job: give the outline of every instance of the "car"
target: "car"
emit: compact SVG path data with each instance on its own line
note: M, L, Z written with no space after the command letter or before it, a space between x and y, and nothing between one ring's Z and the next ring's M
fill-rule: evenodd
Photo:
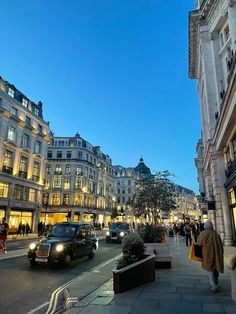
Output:
M59 263L67 266L70 264L71 260L82 257L87 256L91 259L95 256L96 251L98 250L99 244L92 224L84 222L63 222L61 223L56 223L52 228L51 233L37 242L34 242L29 245L28 257L29 263L33 266L39 264L50 264Z
M106 234L106 242L117 242L121 243L123 238L127 235L133 232L133 230L128 222L115 222L110 225L109 230Z

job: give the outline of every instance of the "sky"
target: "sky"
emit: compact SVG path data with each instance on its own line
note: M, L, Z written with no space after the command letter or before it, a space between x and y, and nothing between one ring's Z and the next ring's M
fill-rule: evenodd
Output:
M102 151L110 156L114 165L121 165L125 167L135 167L142 156L146 165L154 172L168 170L174 175L173 181L198 193L197 172L193 161L196 156L196 145L201 133L201 123L196 81L188 79L188 12L194 10L194 0L66 0L13 0L0 2L0 18L2 27L0 57L1 68L0 75L7 80L34 102L43 101L44 120L48 121L55 136L74 136L77 132L86 140L95 146L100 146Z

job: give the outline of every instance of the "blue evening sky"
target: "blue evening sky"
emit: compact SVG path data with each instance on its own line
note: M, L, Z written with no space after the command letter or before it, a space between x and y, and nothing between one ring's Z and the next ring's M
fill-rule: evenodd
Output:
M79 0L12 0L0 2L1 38L1 46L0 55L2 76L35 102L39 100L43 101L44 119L51 122L51 128L56 136L74 136L76 132L92 144L101 146L101 150L112 158L113 163L128 167L136 166L141 156L153 172L157 171L168 170L176 175L175 182L193 190L198 193L197 173L194 164L196 143L200 135L200 117L196 81L188 79L188 12L194 9L194 0Z

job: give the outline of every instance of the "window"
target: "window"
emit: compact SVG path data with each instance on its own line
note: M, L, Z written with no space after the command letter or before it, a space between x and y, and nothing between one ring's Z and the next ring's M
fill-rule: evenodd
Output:
M35 146L35 153L40 154L41 152L41 142L40 141L36 141Z
M33 168L33 172L32 179L37 182L39 181L40 167L40 163L35 161L34 160Z
M128 191L128 193L131 194L131 188L129 186Z
M9 126L8 130L8 134L7 139L13 141L17 140L16 139L16 129L14 128L15 127Z
M121 185L120 184L120 181L117 181L117 186Z
M18 109L17 109L14 107L11 108L11 113L16 116L18 116Z
M27 157L21 156L19 168L19 176L25 178L27 178L27 171L28 165L28 161Z
M23 200L24 188L23 186L19 185L15 185L13 194L13 198L17 200Z
M31 118L27 116L26 117L25 122L27 123L25 124L31 125Z
M229 25L226 25L225 29L224 27L224 33L225 41L229 41L228 40L230 36Z
M22 100L22 105L27 108L28 106L28 102L24 97Z
M77 140L77 147L81 147L81 141Z
M8 197L9 185L9 184L2 181L0 181L0 197L6 198Z
M128 185L131 185L131 180L128 180Z
M31 188L29 188L29 202L35 202L36 200L36 190Z
M63 205L68 205L69 203L69 194L63 194Z
M53 151L48 151L47 154L47 158L52 158L53 153L51 152Z
M117 193L120 194L120 189L117 189Z
M13 167L13 153L10 151L6 150L4 154L3 165L2 171L6 173L12 174L13 169L12 165Z
M62 169L60 164L56 164L55 170L55 174L61 175L62 173Z
M81 205L81 198L80 194L76 193L74 196L74 205Z
M46 167L46 174L50 174L52 169L51 164L47 164Z
M9 87L8 91L8 95L14 98L14 90L13 89Z
M29 146L29 144L30 138L28 134L23 134L22 145L24 147L28 148Z
M57 151L57 158L62 158L62 151Z
M78 151L78 159L81 160L83 159L83 153L80 151Z
M65 141L63 140L58 140L57 146L58 145L60 147L64 147L65 145Z
M66 174L70 174L71 170L71 165L70 164L66 164L65 172Z
M43 129L42 125L38 124L38 130L41 134Z
M122 198L123 203L125 203L125 197Z
M225 154L227 165L229 165L231 161L230 154L230 153L229 146Z
M120 197L117 197L117 203L120 204Z
M70 189L70 179L68 178L66 178L64 182L64 189Z
M54 206L59 206L60 204L60 194L56 193L58 194L53 194L52 202Z
M53 187L54 188L61 188L61 176L54 176Z
M232 140L232 144L233 148L234 159L236 159L236 134Z
M38 117L39 115L39 109L36 107L34 107L34 112Z
M76 170L76 175L82 175L82 166L77 165Z
M71 158L71 151L67 151L66 156L66 158Z
M76 177L75 180L75 189L79 189L82 188L82 179L80 177Z

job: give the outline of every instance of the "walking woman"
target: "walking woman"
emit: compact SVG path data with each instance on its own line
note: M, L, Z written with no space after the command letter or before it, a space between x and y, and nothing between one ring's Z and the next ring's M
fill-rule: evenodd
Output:
M202 250L203 258L202 264L202 268L208 272L208 276L211 287L212 292L214 293L218 292L218 281L219 273L223 273L224 269L223 260L223 245L220 237L217 232L213 228L213 224L209 218L204 224L205 230L201 232L197 240L197 244L203 246Z

